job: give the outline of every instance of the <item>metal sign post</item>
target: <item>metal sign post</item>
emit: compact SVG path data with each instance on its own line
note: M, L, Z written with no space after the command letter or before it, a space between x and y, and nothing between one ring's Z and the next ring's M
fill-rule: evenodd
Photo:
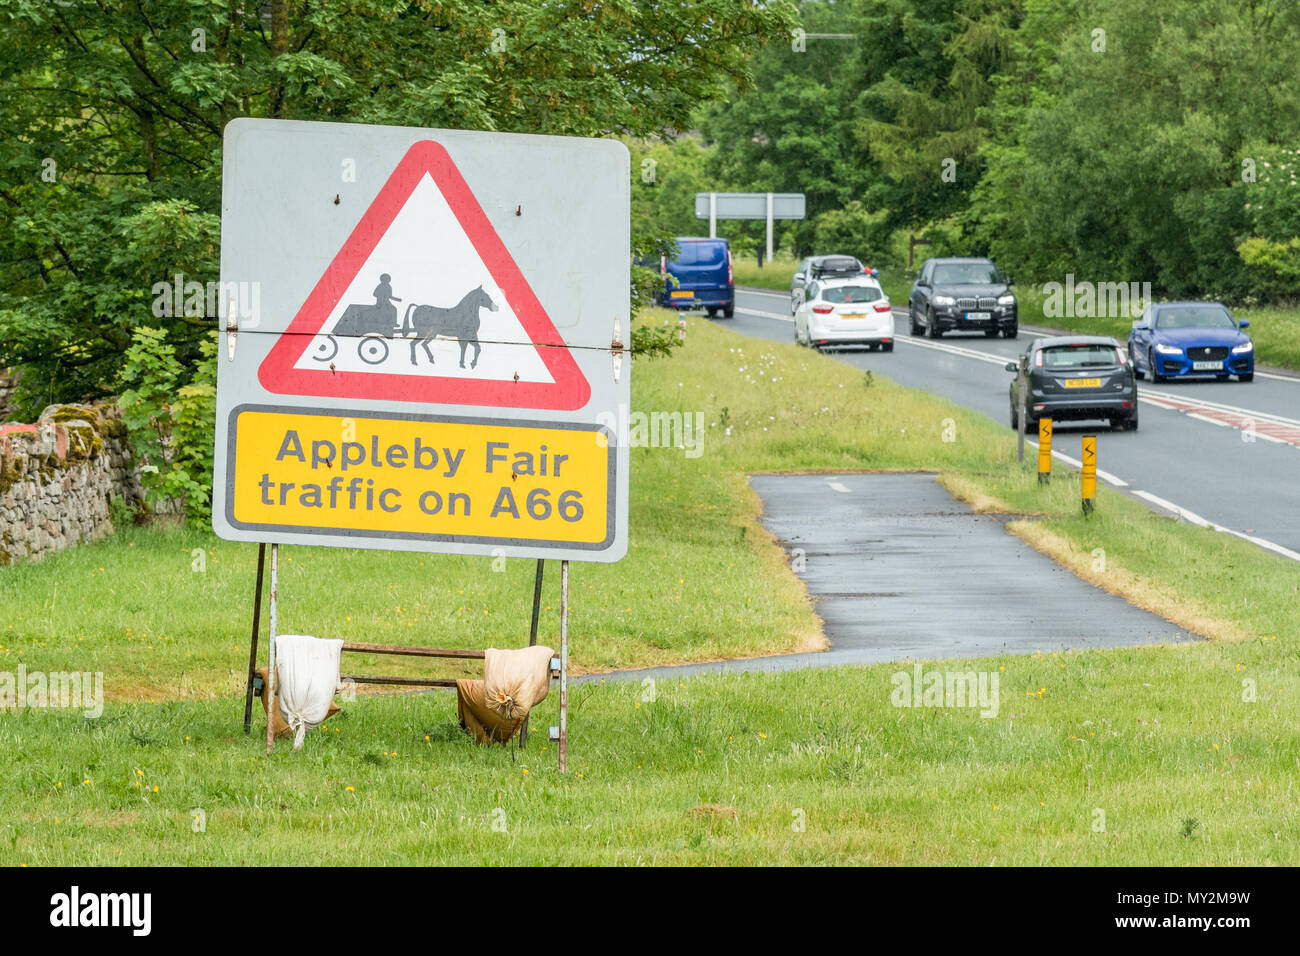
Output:
M274 716L278 705L275 697L276 685L276 666L275 649L278 621L278 544L272 544L270 560L269 638L268 643L268 672L266 685L263 691L266 695L267 707L266 752L270 754L274 745Z
M568 653L569 587L569 561L561 561L561 632L560 665L559 735L558 745L559 749L558 766L561 773L567 772L567 721L568 699L567 669Z

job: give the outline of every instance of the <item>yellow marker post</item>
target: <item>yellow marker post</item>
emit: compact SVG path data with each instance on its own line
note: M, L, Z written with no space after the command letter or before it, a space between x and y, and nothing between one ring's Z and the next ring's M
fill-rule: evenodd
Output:
M1081 459L1082 465L1082 510L1085 515L1091 514L1095 507L1096 489L1096 436L1083 436L1082 441Z
M1040 484L1047 484L1050 480L1051 473L1053 425L1051 418L1041 418L1039 422L1038 469L1038 480Z

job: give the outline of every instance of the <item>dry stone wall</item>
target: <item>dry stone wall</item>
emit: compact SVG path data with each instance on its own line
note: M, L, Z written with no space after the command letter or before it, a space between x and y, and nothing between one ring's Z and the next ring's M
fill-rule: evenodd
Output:
M0 424L0 565L26 559L38 559L56 551L113 533L110 503L116 497L135 510L143 507L143 490L129 450L127 430L115 405L109 403L92 405L55 405L46 407L35 424Z

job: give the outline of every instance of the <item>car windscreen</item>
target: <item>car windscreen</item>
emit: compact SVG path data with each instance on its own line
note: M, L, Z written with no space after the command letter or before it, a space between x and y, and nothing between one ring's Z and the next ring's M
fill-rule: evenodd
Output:
M1218 306L1193 306L1159 309L1156 318L1155 327L1159 329L1234 328L1238 325L1226 310Z
M1091 367L1107 367L1119 364L1119 353L1117 347L1101 344L1081 344L1054 346L1043 349L1043 366L1048 369L1057 369Z
M979 285L999 284L1003 281L996 268L990 263L963 263L959 264L940 264L936 265L932 282L936 285L960 285L964 284Z
M682 241L680 245L680 252L670 261L685 266L712 266L721 265L725 260L725 247L722 243Z
M883 297L880 289L869 286L839 286L825 289L821 296L822 300L829 303L868 303L878 301Z

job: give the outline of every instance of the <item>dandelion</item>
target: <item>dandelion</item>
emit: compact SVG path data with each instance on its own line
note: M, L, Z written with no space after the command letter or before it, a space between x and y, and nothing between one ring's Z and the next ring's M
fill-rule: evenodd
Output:
M522 774L527 775L531 772L526 768L522 768Z
M351 786L347 786L345 791L351 792L355 792L355 787Z

